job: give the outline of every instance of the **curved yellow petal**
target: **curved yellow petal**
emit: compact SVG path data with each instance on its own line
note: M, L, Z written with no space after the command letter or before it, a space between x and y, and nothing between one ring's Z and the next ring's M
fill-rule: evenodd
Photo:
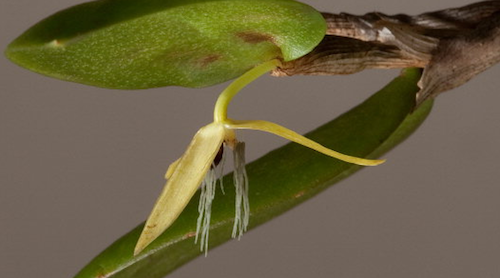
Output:
M334 158L347 162L364 166L375 166L384 162L386 160L373 160L360 158L347 155L340 153L325 147L320 144L305 137L291 130L277 124L271 122L259 120L249 121L237 121L228 119L224 123L228 128L235 129L243 129L258 130L268 132L302 145Z
M204 178L221 146L224 140L225 134L225 129L223 125L219 123L212 123L200 129L196 134L192 140L186 151L180 159L172 164L167 174L170 176L145 225L134 251L134 256L139 253L171 225L178 217L195 193Z

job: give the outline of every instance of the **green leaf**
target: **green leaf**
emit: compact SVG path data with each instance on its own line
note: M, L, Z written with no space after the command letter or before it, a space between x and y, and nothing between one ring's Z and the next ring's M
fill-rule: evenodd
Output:
M14 62L33 71L56 78L102 87L121 89L140 89L173 85L191 87L201 87L221 83L239 76L255 66L276 58L289 61L309 53L325 36L326 24L321 14L309 6L292 0L100 0L75 6L57 13L35 25L11 43L6 50L6 56Z
M336 119L309 133L308 137L326 146L348 154L362 157L375 158L401 142L421 124L431 110L432 102L427 102L411 114L415 101L415 94L418 90L416 84L420 76L420 70L412 69L406 71L380 91L358 106ZM251 209L250 228L255 227L277 216L313 196L334 183L362 168L327 157L297 144L290 143L247 165L250 184L250 205ZM157 278L162 277L181 265L200 255L199 246L194 244L198 202L199 196L195 196L173 225L141 253L135 258L132 254L142 228L142 224L118 240L100 254L75 276L77 278L104 277ZM232 175L224 177L225 195L219 193L213 202L210 236L210 246L214 247L230 240L234 214L234 189L232 185Z

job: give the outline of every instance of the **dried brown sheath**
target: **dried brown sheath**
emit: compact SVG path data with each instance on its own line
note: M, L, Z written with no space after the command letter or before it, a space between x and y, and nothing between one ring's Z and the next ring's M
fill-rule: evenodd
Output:
M309 54L296 60L283 63L282 67L273 72L274 76L307 75L326 75L349 74L370 68L394 68L417 67L424 68L424 74L419 83L421 90L417 95L418 104L428 98L461 85L488 68L499 62L500 44L499 33L500 1L485 1L458 8L449 9L412 16L401 14L391 16L380 13L369 13L362 16L358 16L345 13L337 14L323 13L328 27L324 40Z
M272 74L276 76L307 75L329 75L350 74L371 68L383 68L387 69L392 68L423 67L428 64L428 59L422 60L405 56L400 49L392 45L388 45L376 42L367 42L349 38L334 36L325 36L322 42L309 54L299 59L284 63L279 69L275 70Z
M440 93L457 87L465 83L483 71L500 62L500 12L497 12L480 22L476 28L468 32L450 38L442 39L429 64L425 69L423 75L419 83L420 91L417 95L417 105L430 97L434 97Z

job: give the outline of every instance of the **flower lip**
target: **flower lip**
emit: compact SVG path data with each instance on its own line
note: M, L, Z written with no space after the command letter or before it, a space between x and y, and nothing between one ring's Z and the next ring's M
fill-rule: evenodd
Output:
M221 162L223 158L224 154L224 147L222 144L214 159L211 167L214 168L218 166Z

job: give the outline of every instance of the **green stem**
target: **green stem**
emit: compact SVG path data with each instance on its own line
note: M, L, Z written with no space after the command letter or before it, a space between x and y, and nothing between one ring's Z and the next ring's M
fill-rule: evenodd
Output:
M214 122L224 122L227 118L227 109L229 104L232 99L240 90L253 81L264 74L276 68L280 64L280 60L275 59L259 65L251 69L231 83L219 96L215 105L214 112Z

